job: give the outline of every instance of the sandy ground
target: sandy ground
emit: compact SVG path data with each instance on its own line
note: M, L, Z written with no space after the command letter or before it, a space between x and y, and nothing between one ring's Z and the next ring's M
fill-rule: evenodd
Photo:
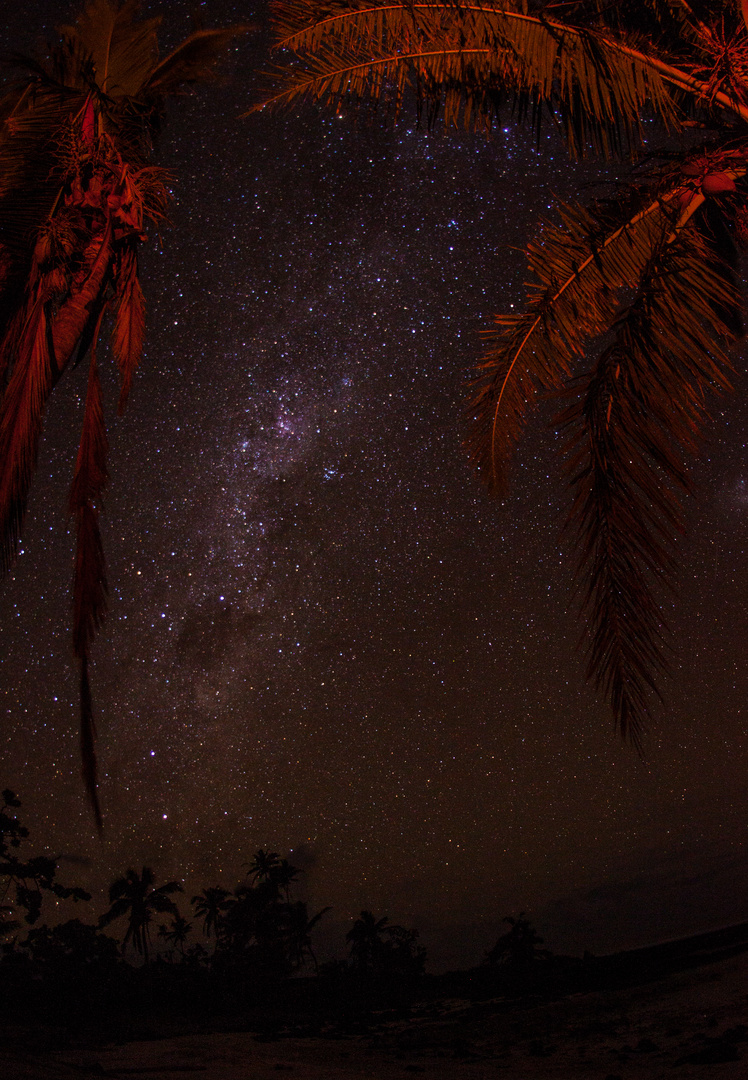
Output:
M200 1080L269 1080L283 1073L309 1080L396 1080L420 1074L433 1080L482 1080L490 1078L553 1080L633 1080L641 1078L748 1080L748 955L742 955L642 987L613 992L578 994L553 1003L513 1005L498 1000L474 1003L463 1000L447 1000L416 1007L408 1020L373 1022L367 1034L348 1036L333 1032L316 1038L272 1038L247 1032L191 1035L82 1050L0 1053L1 1080L69 1080L74 1077L144 1077L161 1080L193 1075Z

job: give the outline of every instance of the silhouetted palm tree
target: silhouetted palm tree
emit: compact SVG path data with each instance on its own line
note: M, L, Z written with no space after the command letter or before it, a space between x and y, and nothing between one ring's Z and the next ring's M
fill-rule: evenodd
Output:
M276 866L271 869L269 879L279 890L283 892L286 902L290 902L290 893L291 887L296 881L299 875L300 871L284 858Z
M217 938L220 933L225 912L230 905L229 899L230 893L225 889L218 887L207 887L202 893L192 897L191 902L197 917L203 919L203 932L208 939L212 934Z
M171 926L163 925L159 927L159 936L171 944L176 945L179 949L183 960L185 953L184 947L193 927L181 914L175 914L172 918Z
M90 354L83 428L68 503L77 531L73 597L73 648L80 665L81 731L85 782L100 828L101 818L97 796L93 716L88 675L89 647L106 613L106 573L98 519L107 474L107 442L98 372L97 347L104 317L110 311L113 321L111 344L122 382L118 410L123 411L141 354L144 332L144 307L138 272L138 252L149 228L160 228L166 220L171 177L152 164L152 137L162 115L165 99L187 84L203 81L238 28L196 31L166 57L158 59L157 30L160 20L137 21L137 1L89 0L74 25L60 27L60 39L42 62L15 56L14 65L26 73L8 85L0 102L0 362L4 391L0 405L0 568L7 569L14 559L25 513L47 398L64 371Z
M273 872L280 866L280 857L277 852L266 851L260 848L254 855L249 863L245 864L248 868L248 876L252 882L264 882L270 880Z
M573 495L571 517L584 584L583 611L589 632L588 675L609 700L620 732L638 747L664 662L661 589L674 581L674 541L683 528L682 497L689 489L688 471L713 392L727 390L732 375L725 349L741 330L742 300L736 285L737 245L748 239L748 6L744 0L489 0L477 4L435 0L275 0L274 18L283 68L259 107L289 105L308 98L337 107L370 103L397 115L408 93L432 125L441 112L446 123L485 128L504 107L537 128L545 111L554 114L574 156L591 151L628 158L640 149L645 122L656 116L671 135L666 152L652 157L609 197L586 206L561 206L559 225L545 225L526 249L531 279L525 310L497 316L468 407L473 427L467 448L489 490L504 495L512 451L537 397L556 396L566 403L558 421L564 434L565 468Z
M135 949L148 964L149 954L149 928L154 913L169 913L175 917L179 916L178 909L169 896L182 891L182 887L176 880L154 888L154 872L148 867L143 867L140 875L132 869L128 869L125 876L115 881L109 889L110 909L99 920L100 929L118 919L127 916L128 927L123 943L125 947L131 940Z
M511 927L506 933L500 936L496 943L486 955L484 963L491 966L503 966L516 973L525 971L531 967L536 958L548 952L537 949L537 945L542 944L543 938L538 936L534 928L522 911L516 918L508 916L502 920Z
M332 910L330 905L317 912L310 920L306 903L298 901L286 906L284 918L284 928L289 959L294 969L299 970L304 967L307 959L311 959L316 972L318 969L318 963L312 947L311 932L326 913Z
M0 932L17 927L16 921L8 918L14 911L4 903L13 897L17 909L24 910L24 921L30 925L36 923L41 913L44 895L49 892L58 899L91 900L90 894L78 887L65 887L56 880L58 858L46 855L38 856L18 855L18 850L29 835L28 830L13 813L22 804L11 789L5 789L2 793L2 802L0 806Z
M371 973L379 966L385 945L385 935L388 928L388 917L384 916L377 921L371 911L363 910L351 929L346 936L346 940L350 945L350 956L355 968L362 973Z

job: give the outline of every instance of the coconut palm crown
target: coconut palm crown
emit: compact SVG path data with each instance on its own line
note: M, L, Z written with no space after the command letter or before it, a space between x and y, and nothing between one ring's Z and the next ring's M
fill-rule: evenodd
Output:
M174 902L170 897L175 893L183 891L179 882L173 881L155 887L153 870L144 866L140 875L131 867L123 877L113 882L109 890L110 909L99 919L99 927L103 928L123 916L128 917L128 927L123 943L125 947L131 940L135 950L149 963L150 924L154 913L169 913L176 920L181 918Z
M7 83L0 104L0 366L3 390L0 405L0 563L6 571L14 559L23 523L47 398L65 370L88 358L88 378L83 425L68 504L77 532L73 590L73 649L80 667L81 736L84 779L100 829L101 817L96 789L95 730L88 671L90 647L106 613L106 571L98 516L107 479L107 440L98 370L99 340L105 318L111 326L111 350L120 374L119 412L124 409L142 352L145 325L143 296L138 275L138 252L143 242L167 220L170 176L152 163L153 139L166 97L209 76L217 58L240 29L195 30L171 54L159 59L157 40L158 19L138 21L136 1L89 0L74 25L60 27L60 38L41 62L18 56L9 59L20 76Z
M278 67L258 108L292 107L303 100L397 113L411 100L424 121L481 130L506 113L536 129L550 115L564 134L572 156L590 152L633 160L641 149L644 122L654 118L669 136L668 152L641 162L609 199L560 207L558 222L545 225L526 247L531 281L522 312L496 316L470 396L467 450L489 491L505 494L512 451L537 397L557 396L566 450L564 466L572 491L570 523L576 535L588 645L588 675L611 703L617 728L639 748L667 655L661 591L675 580L674 542L683 528L682 503L711 395L729 389L732 369L726 350L741 332L741 301L735 276L736 246L748 236L748 0L547 1L275 0Z

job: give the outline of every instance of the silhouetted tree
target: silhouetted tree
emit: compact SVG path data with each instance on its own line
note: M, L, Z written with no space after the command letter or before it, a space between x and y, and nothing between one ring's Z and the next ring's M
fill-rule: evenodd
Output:
M514 973L526 972L538 957L548 955L547 950L538 950L536 946L543 943L543 938L539 937L534 928L523 912L516 917L507 916L502 920L511 927L505 934L501 935L494 946L486 955L484 964L491 966L501 966Z
M192 924L187 921L181 914L175 914L172 918L171 926L161 925L158 932L159 936L167 942L177 946L183 959L185 955L185 945L190 933L192 929Z
M71 968L112 967L119 961L119 945L115 939L99 932L98 927L73 919L52 927L45 925L30 930L22 946L30 953L34 961L62 970Z
M362 910L359 917L345 937L350 946L349 955L354 968L361 973L373 973L378 966L384 949L384 935L389 919L385 916L376 921L372 911Z
M286 905L284 916L284 929L288 959L296 972L304 967L307 959L312 961L315 971L318 971L318 963L312 947L311 932L326 913L332 910L329 905L318 912L310 919L308 913L308 908L306 903L298 901Z
M192 897L191 902L197 917L203 919L203 932L207 938L219 936L222 928L225 913L230 904L230 895L229 891L219 887L207 887L202 893Z
M51 856L36 856L24 859L15 854L24 839L28 837L28 829L20 823L14 814L8 812L21 807L21 802L9 788L2 792L3 803L0 807L0 905L3 915L0 930L6 932L18 927L17 921L9 917L13 913L5 902L11 895L16 906L25 912L24 921L32 926L40 917L44 893L49 893L59 899L72 899L76 901L87 901L91 898L89 893L79 887L66 887L56 881L58 858Z
M345 938L350 946L350 957L354 970L362 976L395 976L416 975L423 972L426 955L425 949L418 944L418 932L398 925L390 925L386 916L377 920L370 911L364 909Z
M389 927L387 931L389 938L385 955L385 966L388 973L405 977L411 977L423 974L427 955L425 947L419 943L419 934L417 930L404 928L398 925Z
M291 887L297 880L300 871L284 858L275 866L270 871L269 879L283 894L287 902L290 900L290 893Z
M116 880L109 889L110 909L100 919L99 926L103 927L122 917L128 917L128 926L123 945L126 946L131 941L136 952L142 955L147 965L149 958L149 942L150 924L154 913L168 913L178 917L178 909L169 896L182 891L182 887L176 880L154 888L154 872L148 867L143 867L140 875L130 868L124 877Z
M253 856L251 861L247 864L248 870L248 876L252 882L258 882L260 883L269 881L273 872L280 866L280 857L277 852L266 851L260 848Z

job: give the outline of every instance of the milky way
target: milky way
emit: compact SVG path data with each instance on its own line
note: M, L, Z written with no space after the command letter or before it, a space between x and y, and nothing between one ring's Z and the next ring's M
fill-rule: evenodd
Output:
M679 648L643 761L615 739L607 710L586 685L574 611L573 555L559 537L567 497L559 481L559 439L541 423L518 451L514 495L501 506L479 490L461 448L465 385L492 313L522 302L523 242L554 201L616 174L606 166L572 165L550 131L536 148L525 131L498 128L491 140L417 131L407 116L396 129L306 108L295 117L238 116L252 102L247 71L264 56L260 39L237 47L226 80L170 108L158 158L174 175L173 228L148 243L141 267L149 314L146 350L125 418L114 419L114 374L108 378L112 477L105 506L111 613L94 650L105 841L97 841L79 780L75 684L68 627L72 540L64 508L82 410L82 373L66 378L51 405L21 557L0 598L4 713L2 785L17 790L38 843L89 858L88 881L94 891L136 862L196 886L234 883L250 853L261 845L298 853L312 898L335 906L331 929L365 906L417 926L436 960L474 963L507 912L530 909L551 945L602 948L645 941L747 916L745 856L746 512L742 495L746 414L738 399L715 410L722 423L696 476L704 490L684 552L683 600L663 600ZM219 2L204 6L206 21L221 24L252 12ZM186 5L173 4L168 19L174 39L187 30ZM10 34L28 47L35 2Z

